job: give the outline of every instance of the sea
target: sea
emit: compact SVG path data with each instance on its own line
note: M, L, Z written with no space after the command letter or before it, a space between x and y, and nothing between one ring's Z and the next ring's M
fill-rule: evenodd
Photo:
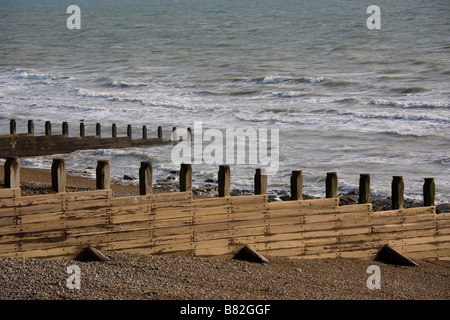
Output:
M144 124L148 127L148 137L156 137L157 126L163 127L163 138L169 139L173 127L188 129L201 121L203 130L214 129L224 133L226 129L265 130L279 133L278 170L267 177L269 194L289 190L291 170L303 170L304 193L324 198L326 172L338 172L340 193L358 190L359 174L370 174L372 193L390 196L393 176L403 176L406 198L421 201L424 178L435 177L437 203L450 203L450 29L448 0L406 0L402 1L372 0L321 1L303 0L94 0L0 0L0 134L9 134L9 119L16 119L18 133L27 133L27 120L34 120L36 135L44 135L44 121L51 121L53 134L61 133L61 122L69 122L69 136L78 136L80 121L85 123L86 135L95 135L95 123L101 123L104 136L110 135L110 125L116 123L119 136L126 136L126 126L130 124L137 139ZM125 174L137 176L141 161L152 161L155 181L163 180L177 172L179 165L172 160L173 143L163 146L142 148L87 150L56 156L65 158L70 174L95 175L96 160L110 160L112 178L122 182ZM259 164L231 162L231 188L252 190L255 170ZM194 163L194 187L215 181L220 163ZM50 168L53 156L20 158L21 166ZM75 4L80 11L67 10ZM380 10L367 10L373 4Z

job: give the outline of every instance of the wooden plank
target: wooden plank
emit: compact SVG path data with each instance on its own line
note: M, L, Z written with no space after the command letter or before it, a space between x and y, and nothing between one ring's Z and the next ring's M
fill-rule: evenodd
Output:
M30 206L46 204L51 204L60 203L64 202L64 194L62 193L53 193L55 194L35 195L21 197L17 199L17 206Z
M111 206L115 208L116 207L124 207L136 205L150 205L154 202L151 199L146 196L128 196L124 197L115 197L111 199Z
M65 203L65 211L85 210L87 209L94 210L98 208L111 207L111 203L112 199L108 199L107 198L103 199L88 200L80 201L70 201Z
M268 195L245 195L243 196L235 196L229 197L230 201L233 206L236 205L246 204L255 203L267 203L268 199Z
M162 208L154 209L152 206L152 212L154 215L155 220L180 219L185 218L187 217L192 218L194 214L193 213L191 207L186 206L186 207L179 206L181 207L166 208Z
M97 199L108 199L112 198L112 190L110 189L105 189L101 190L95 190L85 191L69 192L63 193L61 194L63 199L64 200L69 202L74 201L96 200Z
M7 254L6 256L14 258L26 258L49 259L60 259L64 258L69 259L74 257L80 253L83 248L76 246L68 247L46 249L41 249L25 251L17 251L13 254ZM4 256L6 255L1 255Z
M267 203L243 203L241 204L232 204L231 207L231 212L233 213L252 212L268 212L268 207Z
M190 191L186 192L182 192L164 193L154 193L146 196L148 197L154 202L158 204L160 203L167 202L171 202L192 201L193 197L193 193Z
M0 189L0 207L3 200L3 199L8 198L13 198L20 197L21 195L21 189L19 188L4 188Z
M221 206L209 207L193 207L191 211L195 217L208 216L212 216L231 213L231 206L229 205L219 205Z
M230 207L231 203L231 201L230 197L216 197L214 198L200 199L196 199L192 201L192 206L197 209L204 208L208 208L225 206Z

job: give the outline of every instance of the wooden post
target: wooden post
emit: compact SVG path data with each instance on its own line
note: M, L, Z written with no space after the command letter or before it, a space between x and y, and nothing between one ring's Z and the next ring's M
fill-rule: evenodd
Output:
M370 174L360 174L359 187L359 203L362 204L369 203L371 202L370 197Z
M267 178L266 169L264 168L257 168L254 177L254 181L255 195L267 194Z
M112 126L112 138L116 138L117 136L117 128L115 123L113 123Z
M133 126L129 125L127 127L127 138L128 136L131 140L132 136L132 127Z
M101 125L100 123L96 123L96 136L99 138L101 138Z
M34 121L32 120L28 120L28 134L33 135L34 135Z
M423 186L423 190L424 206L435 206L435 183L434 178L425 178L425 181Z
M175 126L174 126L172 130L172 133L171 140L175 142L176 141L178 140L177 135L177 130Z
M6 157L6 160L4 166L4 173L5 187L8 188L19 188L20 186L20 170L19 161L18 157Z
M302 171L300 170L293 170L291 176L290 184L291 192L291 200L302 200L303 198L302 194L303 192L303 180Z
M230 185L231 175L230 166L228 165L220 165L218 175L218 193L219 197L226 197L230 196Z
M158 125L157 134L158 139L162 139L162 128L163 127L159 126Z
M80 125L80 137L84 137L85 135L85 127L84 122L81 122Z
M181 165L179 177L180 183L180 192L183 192L192 191L192 165L190 164L186 164L182 163Z
M52 167L51 168L52 186L52 190L53 190L59 193L65 192L66 184L66 169L65 160L63 159L53 159Z
M16 135L16 121L15 119L11 119L10 122L10 134L14 135L15 133Z
M139 183L140 195L144 195L151 194L152 192L153 175L152 168L152 163L150 162L141 162L141 165L139 171Z
M147 127L144 125L142 129L142 137L145 141L147 138Z
M45 134L46 136L51 135L51 123L50 121L46 121L45 124Z
M96 183L97 189L110 189L110 168L109 161L107 160L99 160L96 169Z
M67 122L63 122L62 125L62 134L68 136L69 132L68 124Z
M329 172L328 174L327 172L326 183L326 198L337 198L338 196L338 182L337 173L335 172Z
M393 177L392 186L392 209L394 210L401 209L403 208L404 196L404 186L403 177L401 176L395 176Z
M188 140L192 141L193 139L192 130L190 127L187 129L188 133Z

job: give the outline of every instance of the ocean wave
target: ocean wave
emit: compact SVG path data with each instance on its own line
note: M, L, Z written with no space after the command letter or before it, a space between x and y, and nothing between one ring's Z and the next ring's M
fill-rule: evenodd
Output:
M98 98L113 98L114 96L114 94L102 92L98 92L86 89L80 88L76 89L71 90L76 94L76 95L81 97Z
M300 97L307 95L306 94L302 92L294 91L286 91L288 92L279 93L275 94L275 96L283 98L287 98Z
M147 86L147 84L146 83L131 81L117 80L106 77L107 78L99 78L93 81L107 87L117 87L121 88L136 87L140 87Z
M413 121L427 121L445 123L450 123L450 119L443 118L439 117L432 117L424 115L407 115L389 114L383 113L379 114L369 113L365 113L347 112L337 111L336 114L345 116L349 116L357 118L366 119L373 119L390 120Z
M441 101L431 102L409 101L396 101L377 99L371 99L370 101L369 99L369 104L378 105L383 105L390 106L398 108L450 108L450 103Z
M58 77L56 75L52 75L38 72L36 70L21 68L16 68L11 70L12 73L16 74L16 76L14 76L14 79L19 80L56 80Z
M338 99L334 100L335 103L346 104L352 104L358 102L358 99L352 98L340 98L342 99Z
M255 82L261 84L274 84L287 82L304 83L312 83L310 84L319 83L325 81L327 81L332 80L324 77L301 77L297 78L293 77L273 76L267 76L263 78L258 78L254 79Z
M204 91L196 91L192 93L200 95L221 96L227 96L225 95L232 96L251 95L253 95L259 93L259 91L257 90L247 90L227 91L221 92L206 90L202 90Z
M288 118L282 110L276 109L265 109L266 113L254 114L238 113L234 114L235 118L241 121L257 123L277 124L298 125L317 125L318 123L317 121L306 119L301 120L291 116L288 113ZM274 116L280 113L282 114L278 117Z
M418 93L426 92L430 90L424 87L416 86L414 87L406 87L394 88L393 87L392 92L403 94Z
M132 87L139 87L146 86L146 84L144 83L131 82L119 81L113 80L110 84L111 87L119 87L123 88Z

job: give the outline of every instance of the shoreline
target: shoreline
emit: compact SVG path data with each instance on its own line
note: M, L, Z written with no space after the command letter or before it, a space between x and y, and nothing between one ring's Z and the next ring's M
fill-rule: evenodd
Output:
M20 167L20 186L22 190L22 196L55 193L51 188L51 169L45 169L25 167ZM94 178L78 175L67 174L66 192L96 190L96 182ZM113 197L131 196L135 196L139 195L139 186L132 181L138 180L133 177L125 177L130 182L111 180L111 188L113 192ZM174 172L166 178L157 180L153 186L153 193L178 192L177 179ZM193 188L194 199L216 197L217 195L217 184L211 179L207 179L202 187ZM391 201L390 197L370 194L374 212L381 211L391 210ZM358 193L354 192L339 193L340 205L350 205L358 203ZM281 190L273 194L269 194L270 201L283 201L290 200L289 192ZM252 195L254 190L241 189L231 189L231 196L248 195ZM404 208L419 207L424 203L405 198L404 203ZM444 203L436 206L436 213L450 212L450 204ZM0 165L0 188L4 188L4 172L3 165ZM311 199L318 198L303 193L303 199Z

